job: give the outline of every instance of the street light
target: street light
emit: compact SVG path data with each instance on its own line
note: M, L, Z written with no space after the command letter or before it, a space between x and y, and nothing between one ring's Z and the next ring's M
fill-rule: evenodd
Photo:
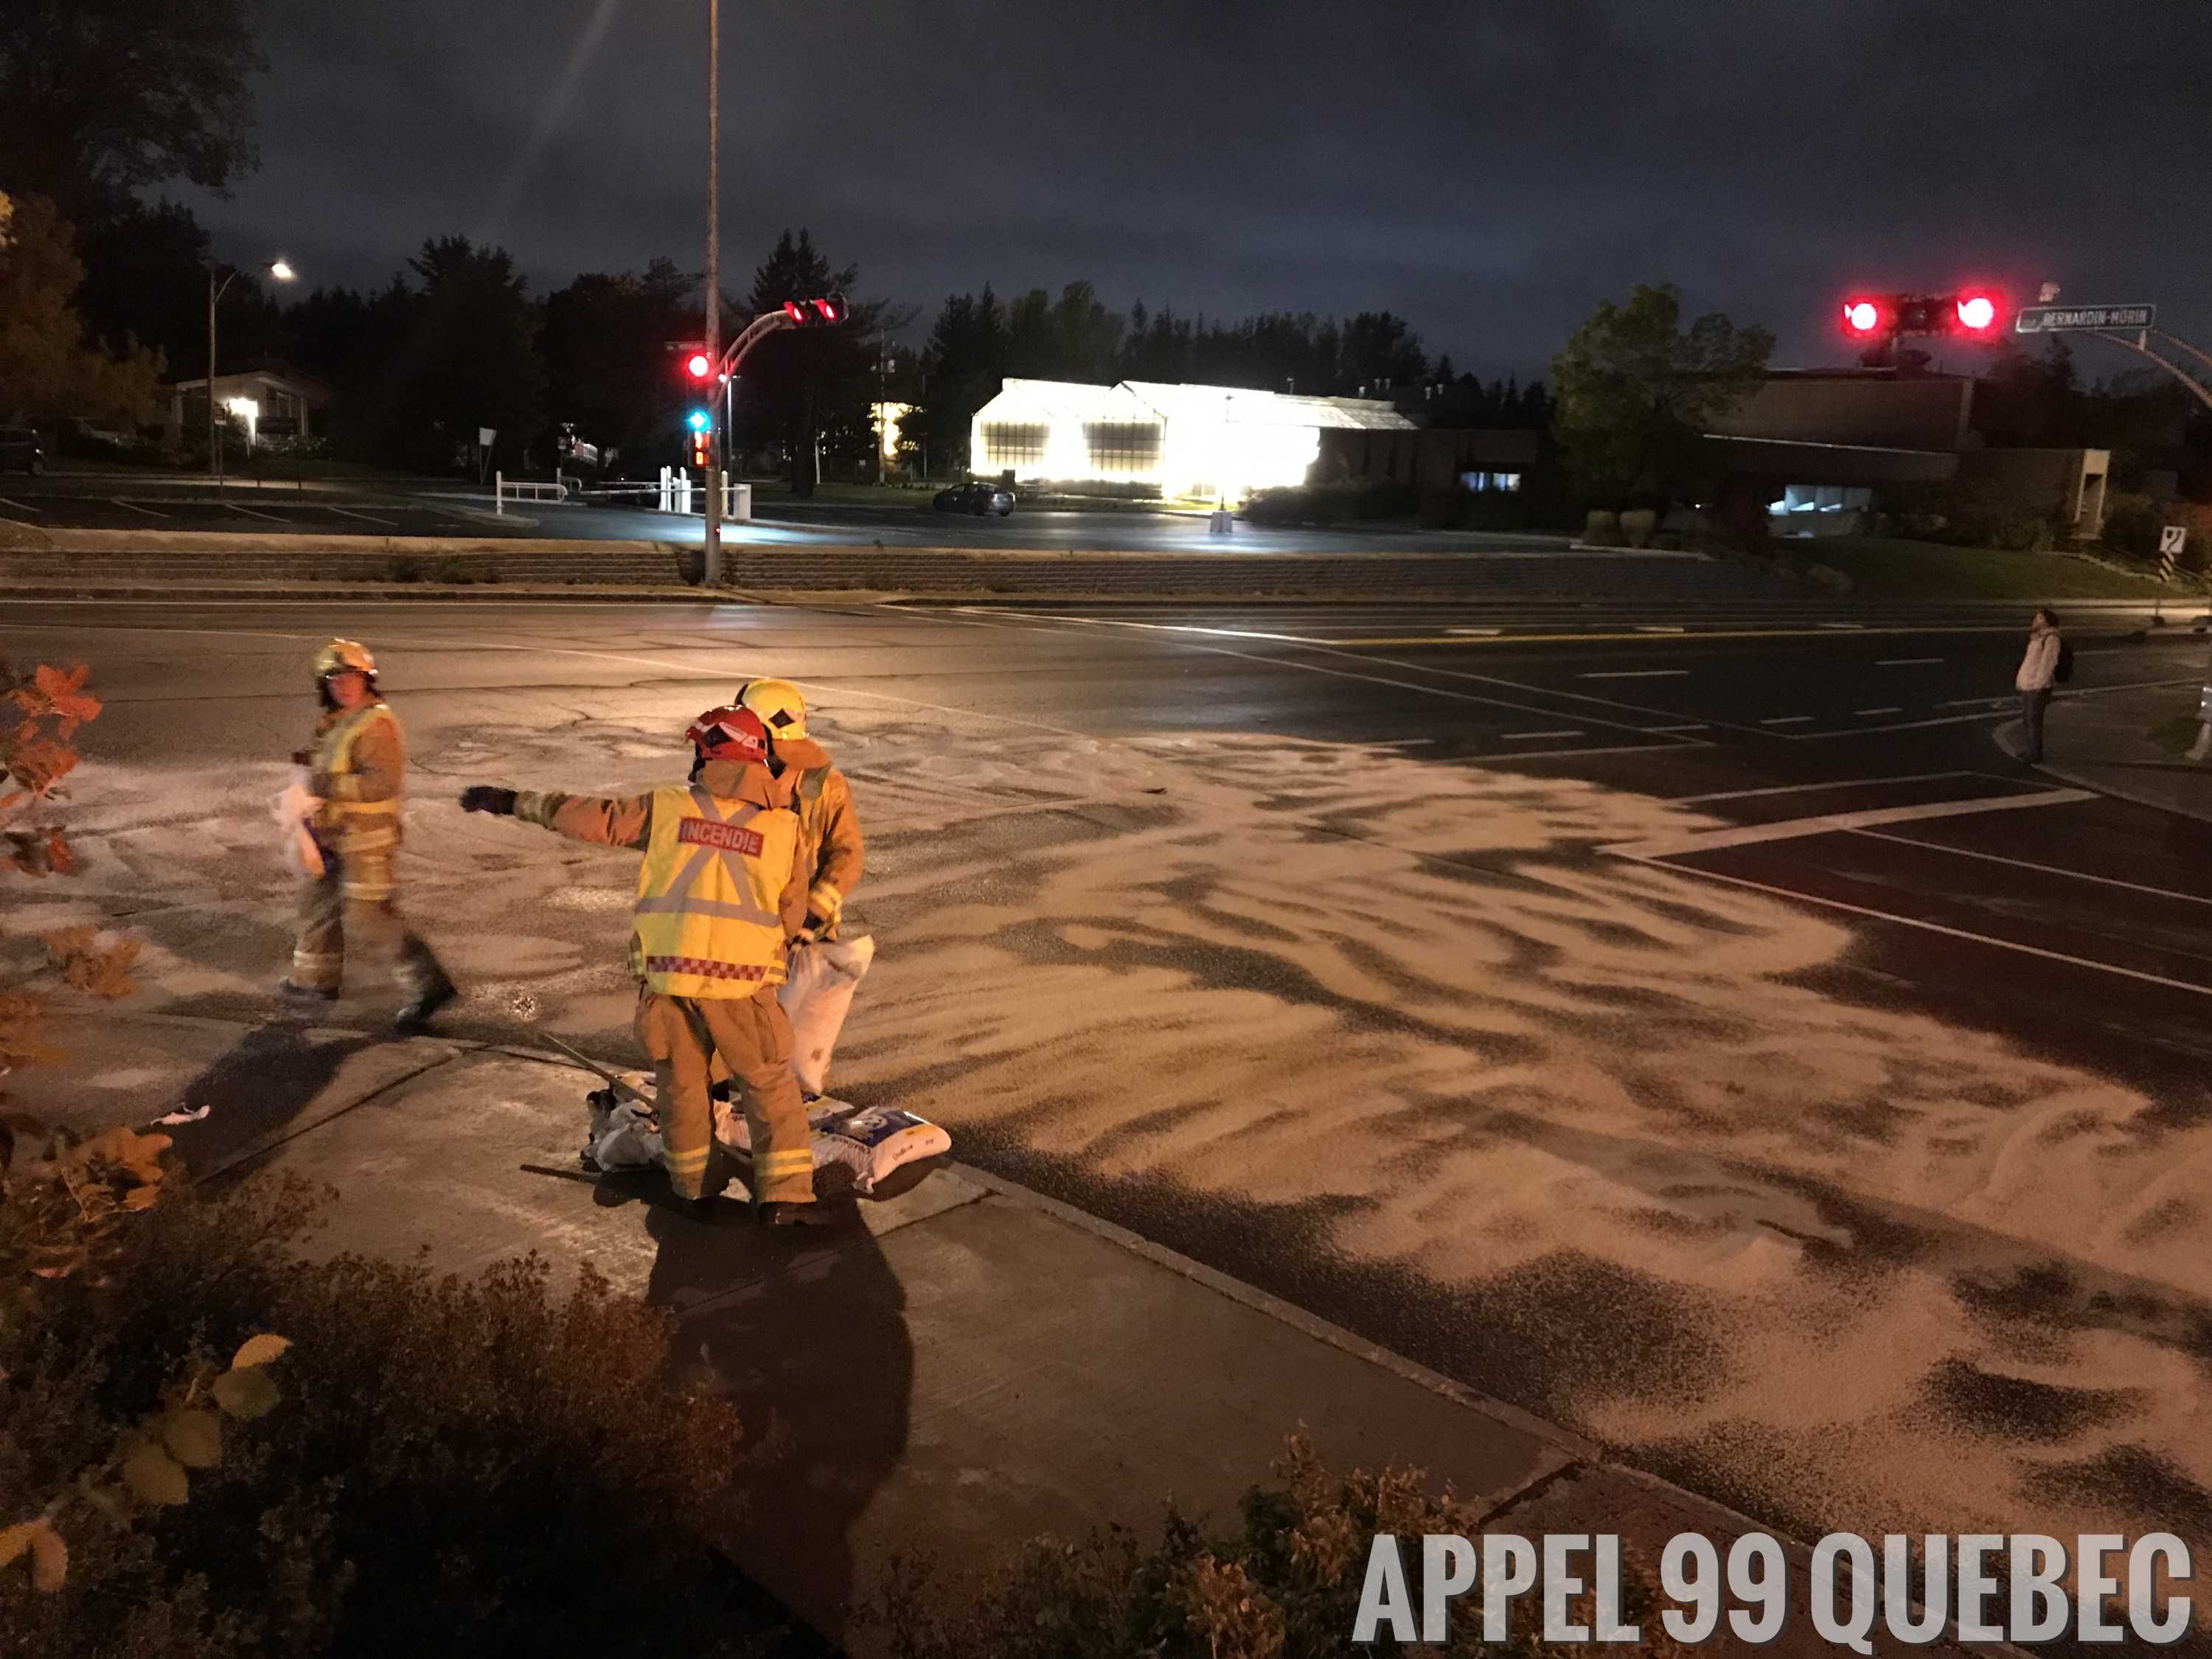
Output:
M217 435L216 404L214 385L217 368L217 307L220 300L239 272L236 268L224 268L218 285L218 268L211 263L209 267L208 333L208 363L206 387L207 420L212 480L219 486L223 483L222 453ZM297 275L287 259L279 255L266 268L269 275L278 282L292 282Z

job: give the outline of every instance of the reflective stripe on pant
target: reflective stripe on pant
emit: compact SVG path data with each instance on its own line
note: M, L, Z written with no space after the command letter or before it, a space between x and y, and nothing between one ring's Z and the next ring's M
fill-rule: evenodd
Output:
M341 858L326 852L324 875L301 884L298 898L298 932L290 976L294 982L309 988L336 990L342 985L347 936L352 934L357 955L364 950L390 963L392 976L408 1000L420 996L444 978L443 971L428 948L406 927L394 904L395 878L391 857L354 854Z
M721 1189L722 1180L710 1177L709 1164L714 1148L709 1083L710 1060L718 1055L734 1079L751 1138L754 1196L764 1202L811 1202L813 1197L811 1133L791 1064L791 1030L772 986L749 998L693 999L642 993L636 1014L635 1032L653 1067L665 1164L672 1188L681 1197L697 1198Z

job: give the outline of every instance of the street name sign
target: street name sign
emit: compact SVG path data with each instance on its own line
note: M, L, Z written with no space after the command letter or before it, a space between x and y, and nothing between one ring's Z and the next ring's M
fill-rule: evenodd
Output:
M2087 307L2039 306L2022 308L2017 314L2014 329L2020 334L2094 330L2142 330L2154 325L2155 305L2128 305Z

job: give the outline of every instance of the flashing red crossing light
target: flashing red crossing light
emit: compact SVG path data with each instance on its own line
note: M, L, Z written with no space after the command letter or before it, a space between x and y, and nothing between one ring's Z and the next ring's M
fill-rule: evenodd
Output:
M714 371L714 361L707 352L702 350L691 353L685 361L686 374L694 380L703 381L708 379Z
M1845 301L1843 307L1843 319L1846 331L1857 337L1871 337L1885 331L1893 314L1887 306L1879 300L1867 297L1855 297Z
M2002 309L1995 297L1985 292L1969 289L1957 296L1954 311L1960 326L1971 334L1985 335L1996 326Z

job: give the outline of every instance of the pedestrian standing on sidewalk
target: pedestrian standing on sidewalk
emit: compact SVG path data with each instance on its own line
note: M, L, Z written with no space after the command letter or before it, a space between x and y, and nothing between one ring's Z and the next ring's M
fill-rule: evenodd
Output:
M2035 612L2015 684L2021 696L2025 738L2022 759L2030 765L2040 764L2044 757L2045 718L2059 673L2063 644L2056 612L2046 607Z

